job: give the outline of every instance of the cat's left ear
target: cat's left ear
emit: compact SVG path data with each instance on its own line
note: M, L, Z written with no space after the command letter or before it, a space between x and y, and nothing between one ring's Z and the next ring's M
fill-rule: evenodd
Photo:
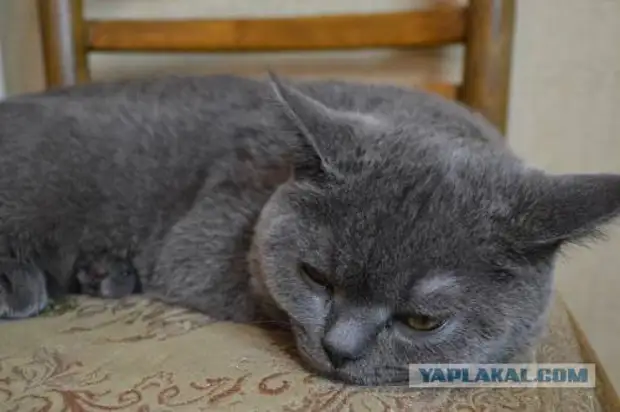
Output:
M539 245L551 245L578 241L585 237L596 234L601 227L620 215L620 175L606 174L584 174L580 175L534 176L516 209L516 215L511 230L512 236L522 244Z
M306 95L297 89L284 83L274 74L269 72L270 84L285 114L304 138L306 143L303 155L295 158L296 177L307 177L314 178L325 173L337 176L343 174L338 166L340 162L353 154L358 154L365 152L356 138L356 133L378 126L380 122L372 116L363 114L336 110L328 107L322 103Z

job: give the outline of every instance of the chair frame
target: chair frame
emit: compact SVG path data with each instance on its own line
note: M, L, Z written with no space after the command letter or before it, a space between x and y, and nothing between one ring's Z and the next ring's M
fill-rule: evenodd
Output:
M87 54L94 52L213 52L335 50L383 48L423 48L462 44L466 49L462 84L458 85L447 84L421 85L421 87L453 99L458 99L484 115L502 131L506 131L510 75L512 41L516 0L470 0L466 7L457 6L450 0L430 9L391 13L337 15L288 18L196 20L93 20L84 18L83 0L38 0L47 86L52 87L87 82L90 78Z

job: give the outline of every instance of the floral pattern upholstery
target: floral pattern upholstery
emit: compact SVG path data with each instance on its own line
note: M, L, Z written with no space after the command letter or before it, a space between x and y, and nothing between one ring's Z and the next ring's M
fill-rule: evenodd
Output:
M371 388L351 387L319 378L304 370L296 360L294 348L286 332L245 325L215 322L202 315L137 297L119 301L106 301L83 297L74 297L37 319L0 323L0 411L82 412L87 411L281 411L285 412L438 411L603 411L594 389L427 389ZM562 301L556 298L551 314L548 330L535 355L539 362L581 362L580 350Z

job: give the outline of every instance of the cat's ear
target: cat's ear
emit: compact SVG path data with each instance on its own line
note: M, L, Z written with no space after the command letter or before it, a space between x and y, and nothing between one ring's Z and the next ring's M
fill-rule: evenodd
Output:
M354 153L359 153L363 151L355 137L356 131L377 125L379 121L368 115L341 111L330 108L318 101L306 95L291 85L286 84L273 73L269 71L270 83L277 99L286 115L299 133L303 136L305 143L302 152L293 160L297 177L309 177L314 178L327 174L338 176L343 172L338 168L339 161Z
M603 225L620 215L620 175L606 174L589 174L584 175L566 175L538 177L528 191L529 195L517 208L517 217L511 230L521 242L532 245L550 245L578 241L587 236L596 235Z

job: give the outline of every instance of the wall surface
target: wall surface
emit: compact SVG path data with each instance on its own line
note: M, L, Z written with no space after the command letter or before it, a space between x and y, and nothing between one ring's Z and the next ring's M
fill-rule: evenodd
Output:
M533 164L555 172L620 172L620 27L620 0L519 0L519 6L515 49L509 136L512 146ZM557 284L611 377L617 392L620 388L620 224L608 230L609 240L587 248L574 248L568 251L557 269Z
M4 91L7 95L39 90L43 88L43 70L40 37L39 33L37 11L33 0L0 0L0 49L2 53L0 59L2 66L0 70L4 78Z
M554 172L620 171L620 0L518 0L509 136L513 148L531 163ZM557 273L557 284L611 376L616 388L620 387L620 227L609 230L609 240L587 249L570 249L560 263ZM303 1L276 0L248 2L221 0L86 0L88 16L125 18L154 17L215 17L304 14L400 10L429 2L412 0L329 0ZM313 76L343 76L381 81L409 83L438 76L459 79L459 66L454 63L460 52L456 49L446 53L447 62L436 63L437 54L393 52L337 54L287 55L278 58L277 67L290 74ZM133 76L154 72L180 72L233 71L249 73L274 64L275 56L191 56L97 55L92 60L95 79ZM34 22L27 6L32 0L0 0L0 39L7 42L9 64L5 63L9 91L13 92L40 87L40 69L15 51L23 49L24 41L32 36ZM12 17L7 18L7 2L12 4Z

